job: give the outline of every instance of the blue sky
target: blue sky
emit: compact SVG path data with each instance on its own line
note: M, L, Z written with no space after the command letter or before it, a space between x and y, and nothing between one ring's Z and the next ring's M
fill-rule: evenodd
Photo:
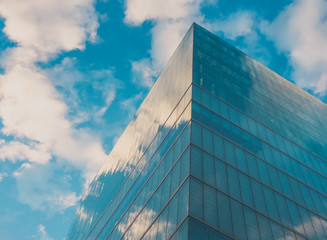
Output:
M77 0L73 1L59 0L2 0L0 4L0 190L0 239L64 239L74 215L79 199L129 122L184 34L193 22L199 23L265 65L327 103L327 2L323 0L277 0L273 1L215 0Z

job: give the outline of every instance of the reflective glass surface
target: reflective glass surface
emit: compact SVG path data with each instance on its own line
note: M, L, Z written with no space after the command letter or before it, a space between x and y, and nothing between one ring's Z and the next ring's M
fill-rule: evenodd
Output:
M72 239L104 239L110 235L115 234L111 239L119 239L121 233L130 236L131 232L128 222L142 210L147 196L143 197L141 190L147 188L145 194L151 194L147 190L154 191L159 185L170 168L169 164L163 163L166 167L156 175L156 179L149 183L148 179L155 174L155 170L175 142L174 153L170 151L166 161L175 161L185 148L185 143L190 142L186 139L189 132L188 122L191 117L191 107L190 103L191 97L192 67L193 37L193 28L191 28L182 41L134 117L116 144L103 166L100 170L83 197L78 208L67 238ZM156 205L154 209L148 209L148 215L155 216L160 209ZM167 185L162 193L167 197ZM144 186L148 183L153 186ZM140 203L138 199L143 199ZM137 232L137 236L142 233Z
M327 239L327 124L327 106L315 98L199 26L193 24L152 89L85 194L77 212L67 239L197 239L202 240L227 239Z
M190 215L202 224L194 234L198 236L205 233L207 239L209 227L233 239L327 239L327 132L326 128L327 112L326 105L220 39L196 24L194 38L192 100L190 186Z
M229 105L234 107L260 123L257 127L257 131L262 131L262 139L265 140L271 137L267 130L263 130L261 126L266 126L269 130L277 133L290 141L295 143L321 158L326 159L327 155L326 147L327 147L326 135L327 131L327 105L311 95L262 65L240 51L198 25L195 25L193 63L193 83L197 85L221 99ZM229 114L231 118L237 117L232 112L226 110L224 105L220 110L222 114ZM207 99L203 98L204 103L211 104L206 102Z

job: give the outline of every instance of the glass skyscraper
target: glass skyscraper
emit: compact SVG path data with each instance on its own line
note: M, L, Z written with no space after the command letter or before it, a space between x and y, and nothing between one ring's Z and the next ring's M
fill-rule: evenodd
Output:
M193 24L166 66L162 73L114 148L82 199L68 235L67 239L192 239L196 240L229 239L327 239L327 105L278 75L198 25Z

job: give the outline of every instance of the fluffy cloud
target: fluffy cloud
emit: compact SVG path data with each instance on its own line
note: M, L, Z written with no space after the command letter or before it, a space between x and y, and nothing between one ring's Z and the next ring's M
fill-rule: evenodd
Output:
M0 116L3 124L2 133L11 136L14 140L0 145L0 158L4 160L17 161L26 161L15 174L17 181L20 200L35 209L44 209L53 206L60 210L75 204L78 198L75 193L70 191L70 186L63 188L63 183L49 179L52 175L50 165L54 168L58 162L63 161L81 170L85 179L90 182L106 156L99 139L84 129L77 129L69 117L70 107L65 101L65 96L57 90L58 85L69 85L69 81L75 79L54 79L50 69L42 69L38 63L46 61L55 57L61 52L76 49L83 49L86 41L95 41L98 24L98 17L93 6L93 0L70 1L60 0L34 0L23 2L16 0L0 2L0 15L5 19L5 26L3 31L17 46L7 49L2 56L1 63L4 69L4 74L0 75ZM115 95L111 93L107 96L105 108L109 106ZM55 77L61 77L58 73Z
M154 82L154 76L157 76L158 74L155 69L154 70L149 59L140 59L142 60L132 62L132 70L134 74L134 78L133 81L138 84L139 84L144 87L150 88L153 86Z
M75 192L71 190L72 186L71 185L72 181L69 170L63 164L59 165L54 162L47 164L35 164L25 163L13 174L16 176L18 193L18 199L23 203L28 205L35 210L43 210L51 213L65 210L65 209L74 205L78 202L79 198Z
M215 22L210 24L210 29L213 31L218 32L223 32L224 36L227 38L234 40L238 37L248 35L252 33L254 29L254 22L255 18L254 13L247 11L237 11L237 12L230 14L226 19L218 20Z
M313 90L317 94L326 95L327 87L327 75L326 71L327 67L327 43L327 2L323 0L297 0L288 6L270 23L266 21L262 23L261 30L268 38L272 40L280 51L286 53L290 59L290 63L294 69L292 77L300 87Z
M2 132L8 135L13 135L22 139L30 139L39 143L43 147L34 147L34 151L38 149L42 150L42 155L47 154L51 154L66 159L76 166L82 168L90 178L99 167L106 156L98 139L81 129L77 130L66 117L68 109L66 104L60 100L59 94L41 69L26 67L17 65L12 68L4 75L0 77L0 88L2 100L0 104L0 114L4 126ZM33 159L28 160L33 161Z
M146 21L152 21L153 27L151 30L152 36L151 59L142 59L133 63L133 71L136 79L142 86L151 87L154 81L171 56L192 23L196 22L215 32L223 32L226 38L234 39L240 36L245 36L254 33L254 13L247 11L238 11L229 15L226 19L222 19L210 21L206 20L204 15L200 12L203 6L218 3L214 0L207 1L203 0L161 0L157 1L147 0L126 0L125 23L133 25L140 25Z
M3 160L9 160L13 162L20 161L28 160L32 162L39 163L44 163L48 162L51 158L51 155L48 153L46 148L40 144L31 143L30 145L26 144L16 141L12 141L4 144L0 144L0 159Z
M77 48L82 49L86 40L90 39L94 41L96 37L96 30L98 26L98 20L91 0L72 1L58 0L50 0L46 1L40 0L33 0L22 2L19 0L12 0L10 1L2 1L0 4L0 14L5 20L5 26L3 30L12 41L16 42L23 50L27 50L35 53L35 60L39 61L48 57L52 53L56 53L63 50L69 50Z
M162 0L155 1L149 0L128 0L126 4L126 21L132 24L138 25L143 23L144 21L156 19L156 20L179 19L185 18L197 15L199 14L199 6L202 0Z
M140 84L144 86L152 86L153 79L162 69L176 48L189 27L194 21L201 23L203 18L200 11L200 7L204 0L161 0L157 1L147 0L126 0L125 22L132 25L140 25L145 21L151 21L155 24L151 31L152 35L151 60L147 59L142 59L138 62L133 62L133 68L135 75L144 77L145 81Z

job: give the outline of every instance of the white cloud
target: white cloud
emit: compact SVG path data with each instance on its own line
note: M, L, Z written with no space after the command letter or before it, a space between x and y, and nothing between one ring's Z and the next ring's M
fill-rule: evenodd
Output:
M132 25L140 25L145 21L152 21L154 25L151 31L152 36L151 59L143 59L132 67L136 75L143 75L146 84L142 84L146 86L151 84L151 79L157 75L162 69L176 48L190 26L194 21L202 23L203 17L200 12L200 6L206 1L200 0L160 0L156 1L148 0L126 0L125 22ZM143 73L140 74L140 66L144 66Z
M23 172L27 169L31 168L33 165L30 163L26 162L22 164L13 174L13 175L17 177L23 174Z
M199 11L200 7L200 3L194 4L194 9L198 9L198 11L194 13L194 11L187 13L193 15L187 15L182 18L174 19L170 19L170 18L159 21L158 20L152 30L152 43L151 56L153 60L153 65L155 69L162 69L172 55L188 29L194 21L201 23L202 21L202 17Z
M1 63L5 69L4 74L0 75L0 115L3 126L2 130L4 134L13 136L15 140L0 146L0 157L11 161L22 160L27 160L14 175L17 179L19 199L34 209L64 209L76 203L77 198L76 193L62 187L65 182L50 181L51 171L50 165L55 168L59 161L66 161L67 165L76 167L81 170L86 181L90 181L104 160L107 156L99 139L86 130L76 128L69 117L70 105L65 103L65 97L55 88L61 84L67 86L69 81L74 82L74 79L65 79L65 84L58 79L52 80L49 69L42 69L37 63L51 59L61 52L76 49L83 49L86 41L95 41L98 25L98 17L93 6L93 0L70 1L62 0L32 0L23 2L19 0L0 1L0 14L5 20L5 26L3 30L10 40L16 42L17 46L8 49L1 57ZM106 106L110 105L113 97L107 96ZM58 70L65 71L64 67ZM49 161L55 157L55 161ZM53 84L57 80L57 85Z
M262 23L261 30L266 36L272 40L280 51L286 53L290 59L290 63L294 69L292 76L293 80L301 87L313 90L317 94L325 95L327 90L327 54L326 56L327 48L327 2L323 0L296 0L288 6L270 23L266 21Z
M78 67L78 59L66 57L58 64L51 68L46 70L47 76L55 87L59 89L64 101L69 107L69 119L74 123L86 122L92 118L101 118L115 99L117 89L122 87L122 83L114 77L112 69L88 70L81 72ZM93 94L88 94L91 90Z
M40 70L32 69L17 65L0 78L0 88L2 99L0 106L0 114L2 118L4 126L3 132L7 134L14 134L23 137L25 136L38 141L45 141L55 135L58 129L68 129L71 127L69 122L64 118L67 110L66 105L58 100L58 94Z
M124 100L120 102L121 108L127 111L128 117L126 118L131 119L134 114L135 114L137 109L136 108L138 102L142 99L143 95L142 93L141 93L136 94L136 95Z
M179 19L198 14L199 4L203 1L201 0L159 0L155 1L149 0L128 0L126 4L126 22L137 25L142 24L144 21L156 19L156 20Z
M315 238L320 239L324 239L326 235L325 234L324 232L319 231L315 231L315 229L324 229L327 225L327 222L323 219L321 219L312 214L311 216L307 216L307 218L304 218L302 222L297 225L294 226L294 229L299 232L304 234L303 230L308 237L309 239L313 239ZM316 228L312 228L313 225Z
M254 28L254 23L255 17L253 13L249 11L238 11L236 12L231 14L225 19L221 20L217 20L217 21L210 24L210 29L214 31L219 31L223 32L225 37L234 40L238 37L248 35L253 32Z
M260 16L253 11L247 10L239 10L228 15L220 18L213 21L206 22L205 27L215 33L233 41L241 40L233 43L236 47L250 56L254 58L265 65L269 64L271 57L268 50L260 44L257 43L262 39L262 35L259 34Z
M157 214L156 212L151 209L144 208L139 216L138 214L141 210L141 208L137 208L134 212L129 213L128 218L126 223L121 223L118 225L118 229L121 233L125 233L127 229L129 230L128 231L125 235L124 238L128 240L132 239L136 239L140 238L143 233L145 232L152 222L152 221ZM156 220L160 222L156 226L158 227L156 231L149 231L148 233L148 237L152 238L156 236L156 234L163 234L166 229L165 227L169 227L172 223L166 221ZM129 229L128 228L131 224L131 226ZM139 220L142 219L142 222Z
M48 233L47 233L44 225L40 224L39 223L38 230L38 235L40 236L38 236L40 240L53 240L53 238L49 237Z
M18 198L22 203L27 204L33 209L40 210L46 210L50 213L61 211L74 205L78 202L79 198L72 189L70 172L65 172L62 166L58 166L56 163L40 164L35 164L25 163L13 174L16 176L18 193Z
M215 32L223 32L226 38L234 39L240 36L246 36L255 33L254 28L254 14L249 11L238 11L230 15L225 19L210 21L206 20L204 15L201 12L201 8L206 5L212 5L218 2L214 0L207 1L203 0L161 0L157 1L147 0L126 0L125 22L132 25L140 25L146 21L152 21L154 27L151 29L152 39L152 44L150 52L152 58L148 59L142 59L133 63L132 69L134 73L135 77L142 86L148 87L152 86L154 78L158 76L162 69L170 58L188 29L194 21Z
M91 0L71 1L59 0L32 0L24 2L18 0L2 1L0 4L0 14L5 20L5 26L3 30L11 40L17 42L21 50L27 50L36 54L38 58L33 60L38 60L47 58L49 54L64 50L69 50L77 48L82 49L84 46L84 42L88 39L94 41L96 37L96 31L98 27L98 20Z
M1 172L3 173L0 173L0 182L6 177L9 175L5 172Z
M156 72L152 65L149 59L140 59L142 60L132 62L132 70L134 74L134 79L132 80L136 83L140 83L138 84L140 85L147 88L151 88L153 85L155 80L154 77L158 75L158 72Z
M47 78L45 74L39 69L35 70L18 65L10 70L6 75L0 77L0 88L2 99L0 106L0 113L4 126L2 130L6 135L14 135L21 138L27 138L39 142L42 146L42 150L45 148L54 155L68 160L76 166L84 169L90 177L100 166L106 156L99 141L94 137L82 129L78 130L74 128L72 124L66 117L68 109L65 103L61 101L58 93Z
M100 117L104 115L104 114L110 106L114 99L115 99L116 95L116 93L114 89L110 89L110 90L107 94L105 101L105 106L104 106L99 110L97 111L96 116Z
M93 216L88 215L86 210L85 212L85 210L83 205L81 205L77 207L76 215L80 216L79 217L79 221L82 223L80 224L86 227L91 224L93 220Z
M40 144L34 143L32 143L29 145L16 141L12 141L5 144L0 144L0 159L4 161L9 160L13 162L19 161L28 160L31 162L40 163L44 163L48 162L51 158L51 153L47 152L47 148L46 148Z

